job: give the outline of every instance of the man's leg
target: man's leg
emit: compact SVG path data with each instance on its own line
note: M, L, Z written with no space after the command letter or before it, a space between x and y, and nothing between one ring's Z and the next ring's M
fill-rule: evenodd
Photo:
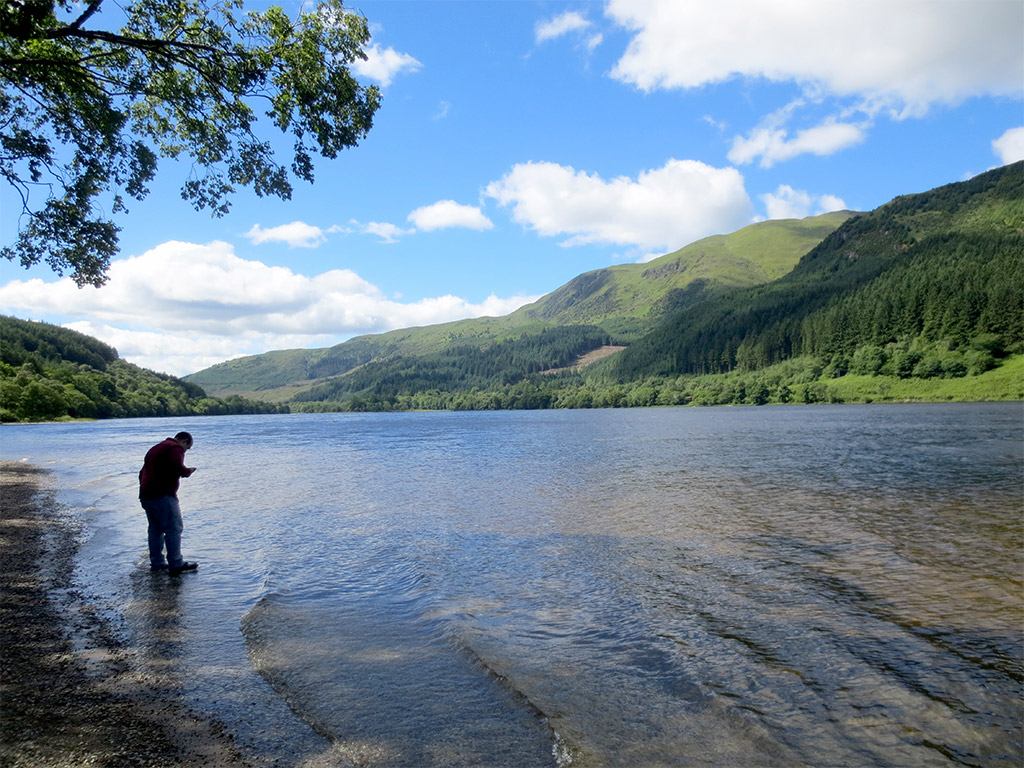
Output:
M180 553L181 536L183 524L178 501L174 496L164 496L154 499L145 500L144 507L147 511L152 531L155 523L156 533L150 533L150 546L151 566L161 567L162 562L162 547L166 547L166 564L171 569L180 567L184 561ZM159 559L154 561L154 547Z
M183 523L178 500L171 495L166 498L166 514L164 532L164 540L166 545L168 566L172 569L180 567L185 562L181 554L181 536L183 529Z
M164 556L164 534L160 511L161 505L157 504L158 500L142 500L142 505L146 513L148 522L148 544L150 560L152 570L160 570L167 568L167 562Z

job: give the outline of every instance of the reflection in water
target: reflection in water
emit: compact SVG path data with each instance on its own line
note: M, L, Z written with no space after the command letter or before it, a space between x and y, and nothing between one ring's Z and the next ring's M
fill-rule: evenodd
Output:
M195 462L202 467L184 491L187 557L201 561L200 571L174 580L142 570L145 536L131 493L140 449L169 430L163 421L88 426L99 456L73 470L90 493L90 526L105 533L83 547L81 577L98 593L121 605L127 632L148 669L173 681L182 695L226 724L256 762L286 766L624 766L1018 766L1022 761L1024 656L1021 557L1024 529L1021 489L1024 444L1020 403L971 406L896 406L569 412L241 417L174 423L197 434ZM83 425L50 425L32 432L32 448L56 460L79 439Z
M133 575L133 600L126 609L126 618L133 623L134 636L139 639L137 648L148 668L163 680L167 688L181 688L180 677L181 661L188 656L183 647L184 639L181 623L182 609L182 592L187 586L182 578L170 578L165 571L157 572L144 571L140 568Z

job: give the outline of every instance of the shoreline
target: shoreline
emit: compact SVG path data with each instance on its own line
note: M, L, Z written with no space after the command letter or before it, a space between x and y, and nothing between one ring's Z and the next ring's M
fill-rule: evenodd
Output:
M215 766L252 768L223 727L193 713L178 693L140 675L127 660L130 652L115 639L75 587L73 577L78 533L73 520L60 512L49 472L26 463L0 461L0 634L0 763L11 768L69 768L86 765L121 766Z

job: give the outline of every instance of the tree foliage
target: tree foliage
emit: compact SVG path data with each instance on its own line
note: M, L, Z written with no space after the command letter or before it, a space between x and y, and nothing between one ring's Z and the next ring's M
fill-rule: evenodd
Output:
M116 350L84 334L47 324L0 316L0 421L8 422L90 418L209 415L282 412L288 409L264 403L252 402L237 396L225 399L211 398L198 386L175 377L143 369L119 359Z
M293 20L278 7L244 13L241 0L136 0L118 5L110 0L4 0L0 14L0 173L21 199L18 239L1 253L28 266L44 261L60 275L68 269L78 284L102 285L111 257L117 252L119 227L111 217L126 211L126 198L144 199L160 158L186 158L192 170L182 187L182 197L198 208L224 215L238 187L251 187L257 195L290 198L293 178L314 181L313 155L331 158L365 137L381 99L377 88L358 85L348 66L362 58L369 34L365 18L344 9L340 0L325 0ZM291 163L280 164L270 141L258 131L262 121L292 138ZM113 32L116 13L123 13L123 27Z

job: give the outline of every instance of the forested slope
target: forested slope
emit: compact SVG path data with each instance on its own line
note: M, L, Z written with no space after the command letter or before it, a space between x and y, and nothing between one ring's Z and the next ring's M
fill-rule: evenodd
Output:
M423 355L399 355L368 363L347 375L331 379L294 398L295 403L322 401L345 401L357 396L363 401L394 406L398 398L433 391L495 390L515 384L533 375L571 365L578 357L609 342L610 336L597 326L562 326L499 342L481 349L474 345L453 345L440 352Z
M0 421L8 422L87 418L103 418L277 412L282 408L235 397L225 400L207 397L202 388L177 378L147 370L121 360L115 349L87 335L53 325L0 316Z
M492 346L503 362L499 370L487 369L489 347L450 345L429 355L403 356L371 362L292 403L297 409L518 408L644 406L664 404L730 404L1021 399L1024 395L1024 185L1024 164L1020 163L924 193L900 197L875 211L849 219L804 256L789 274L763 285L710 292L699 301L677 311L627 349L585 369L538 373L525 356L505 353L530 347L526 337ZM582 334L609 329L605 326L565 326ZM577 283L577 297L596 295ZM597 333L587 339L594 344L604 340Z
M614 363L614 378L624 382L651 375L700 374L757 369L803 355L812 355L834 365L837 376L846 372L960 376L985 370L1007 353L1024 351L1024 163L1018 163L922 194L902 196L874 211L848 220L805 256L791 273L768 285L730 292L680 312L624 352Z

